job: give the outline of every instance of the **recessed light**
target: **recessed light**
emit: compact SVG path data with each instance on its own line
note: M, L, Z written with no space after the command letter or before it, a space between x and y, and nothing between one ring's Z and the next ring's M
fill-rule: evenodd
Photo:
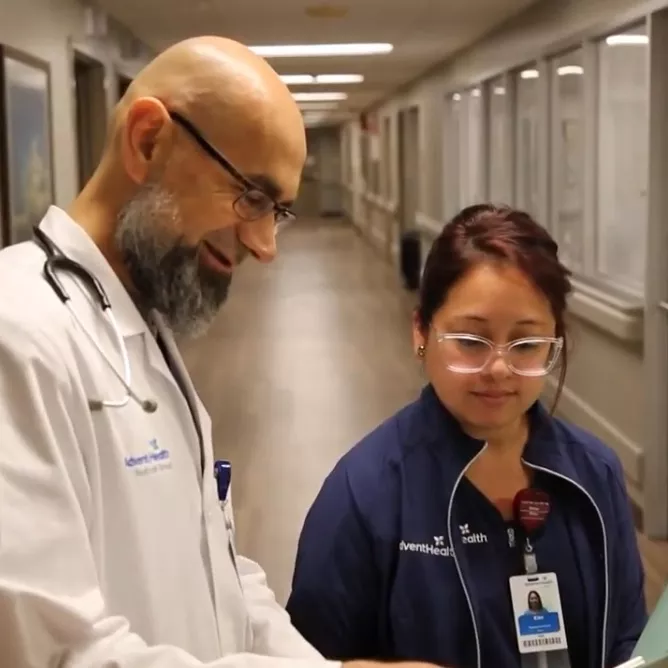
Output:
M297 74L295 75L281 75L281 80L287 85L344 84L361 83L364 79L363 75L353 74L333 74L313 75Z
M635 34L621 34L617 35L612 35L606 38L606 45L647 45L649 42L649 38L647 35Z
M523 79L534 79L539 78L539 71L535 69L529 69L521 71L520 76Z
M584 71L583 67L575 65L568 65L566 66L562 66L557 69L558 76L575 75L583 75Z
M351 56L385 54L393 51L393 45L388 43L340 43L336 44L321 44L253 46L249 48L258 55L268 58L311 56Z
M326 92L322 93L316 92L311 93L294 93L293 96L294 100L298 102L319 102L338 101L347 99L347 94L342 92Z

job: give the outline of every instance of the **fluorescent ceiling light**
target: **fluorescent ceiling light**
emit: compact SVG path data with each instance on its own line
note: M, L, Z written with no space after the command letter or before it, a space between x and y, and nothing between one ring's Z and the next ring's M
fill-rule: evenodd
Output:
M263 46L254 46L249 48L256 54L266 58L310 56L353 56L383 54L393 51L393 45L388 43L339 43L336 44L279 45Z
M365 79L362 75L354 74L326 74L320 75L299 74L295 75L281 75L281 80L287 85L329 84L337 84L360 83Z
M647 35L635 34L621 34L617 35L612 35L606 38L606 45L647 45L649 42L649 38Z
M338 102L317 102L313 103L309 102L303 102L298 104L299 108L303 111L321 111L334 110L339 108Z
M535 69L529 69L521 71L520 76L523 79L534 79L539 78L539 71Z
M353 74L325 74L321 75L315 75L316 83L321 84L338 84L357 83L361 83L364 79L363 75Z
M308 112L303 115L305 121L316 121L328 117L328 114L324 112Z
M583 67L575 65L570 65L566 66L562 66L557 69L557 73L559 76L572 75L583 75L584 71Z
M289 85L294 85L311 84L315 83L315 77L312 75L281 75L280 77L284 84Z
M323 102L344 100L347 99L347 94L342 92L333 92L319 93L315 92L313 93L294 93L293 98L298 102Z

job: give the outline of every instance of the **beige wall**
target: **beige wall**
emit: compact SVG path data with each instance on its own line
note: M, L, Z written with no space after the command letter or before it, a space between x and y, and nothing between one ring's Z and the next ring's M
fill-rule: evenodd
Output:
M389 116L394 129L399 111L411 107L419 108L418 152L420 171L417 224L424 230L427 248L442 223L444 214L444 157L447 150L444 124L446 95L480 83L506 71L554 54L583 40L623 26L663 6L666 2L639 2L631 0L544 0L408 89L378 107L379 126ZM577 289L572 301L573 357L561 409L565 416L592 430L618 452L625 467L632 496L642 505L645 467L644 458L648 412L645 385L646 364L643 358L643 302L620 300L577 281ZM379 197L369 196L355 163L345 174L352 217L362 230L374 229L369 237L378 242L378 226L388 236L396 226L394 208L398 191L397 146L393 136L391 155L383 167L392 173L392 192ZM359 132L357 122L350 122L343 136L354 142ZM666 449L665 442L651 446ZM356 148L352 146L347 153L355 155Z
M129 43L130 36L115 25L109 26L108 37L94 40L86 38L86 23L84 6L75 0L0 0L0 42L48 62L51 68L52 118L56 203L65 206L78 190L76 137L75 132L75 110L73 92L73 49L75 45L106 65L106 87L110 105L116 97L115 81L117 68L132 76L145 57L145 53L133 54L133 59L123 59L120 52L122 43Z

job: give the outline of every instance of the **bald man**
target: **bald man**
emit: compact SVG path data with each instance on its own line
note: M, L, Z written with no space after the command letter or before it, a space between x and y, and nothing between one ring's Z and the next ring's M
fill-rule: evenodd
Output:
M277 226L291 219L290 205L296 196L306 150L301 114L274 71L245 47L216 37L182 42L160 55L138 75L114 113L104 155L94 176L67 211L52 206L35 231L35 239L0 251L0 574L0 665L15 668L65 668L324 667L328 663L298 634L268 588L260 566L235 554L232 510L224 478L215 481L210 419L194 391L173 337L203 333L225 301L235 267L247 257L266 263L275 258Z

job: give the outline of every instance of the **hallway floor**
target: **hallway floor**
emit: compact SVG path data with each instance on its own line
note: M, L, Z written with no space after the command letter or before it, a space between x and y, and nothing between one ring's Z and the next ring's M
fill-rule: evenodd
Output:
M250 262L237 273L228 305L206 338L187 347L183 354L202 398L212 416L216 454L232 461L234 502L239 551L262 564L280 602L285 602L289 591L297 539L305 513L334 462L363 435L415 396L424 382L412 352L410 329L412 297L402 290L397 272L347 226L335 220L303 221L281 234L279 259L265 268ZM668 546L640 539L648 573L648 599L652 607L668 575Z
M413 399L422 385L421 372L411 353L411 300L401 288L396 272L347 226L336 220L303 221L281 233L279 258L265 268L249 261L236 275L229 302L207 339L183 351L194 381L213 419L214 439L219 456L232 460L233 497L240 552L262 563L280 601L285 601L289 591L297 539L307 509L336 460L361 437L404 404Z

